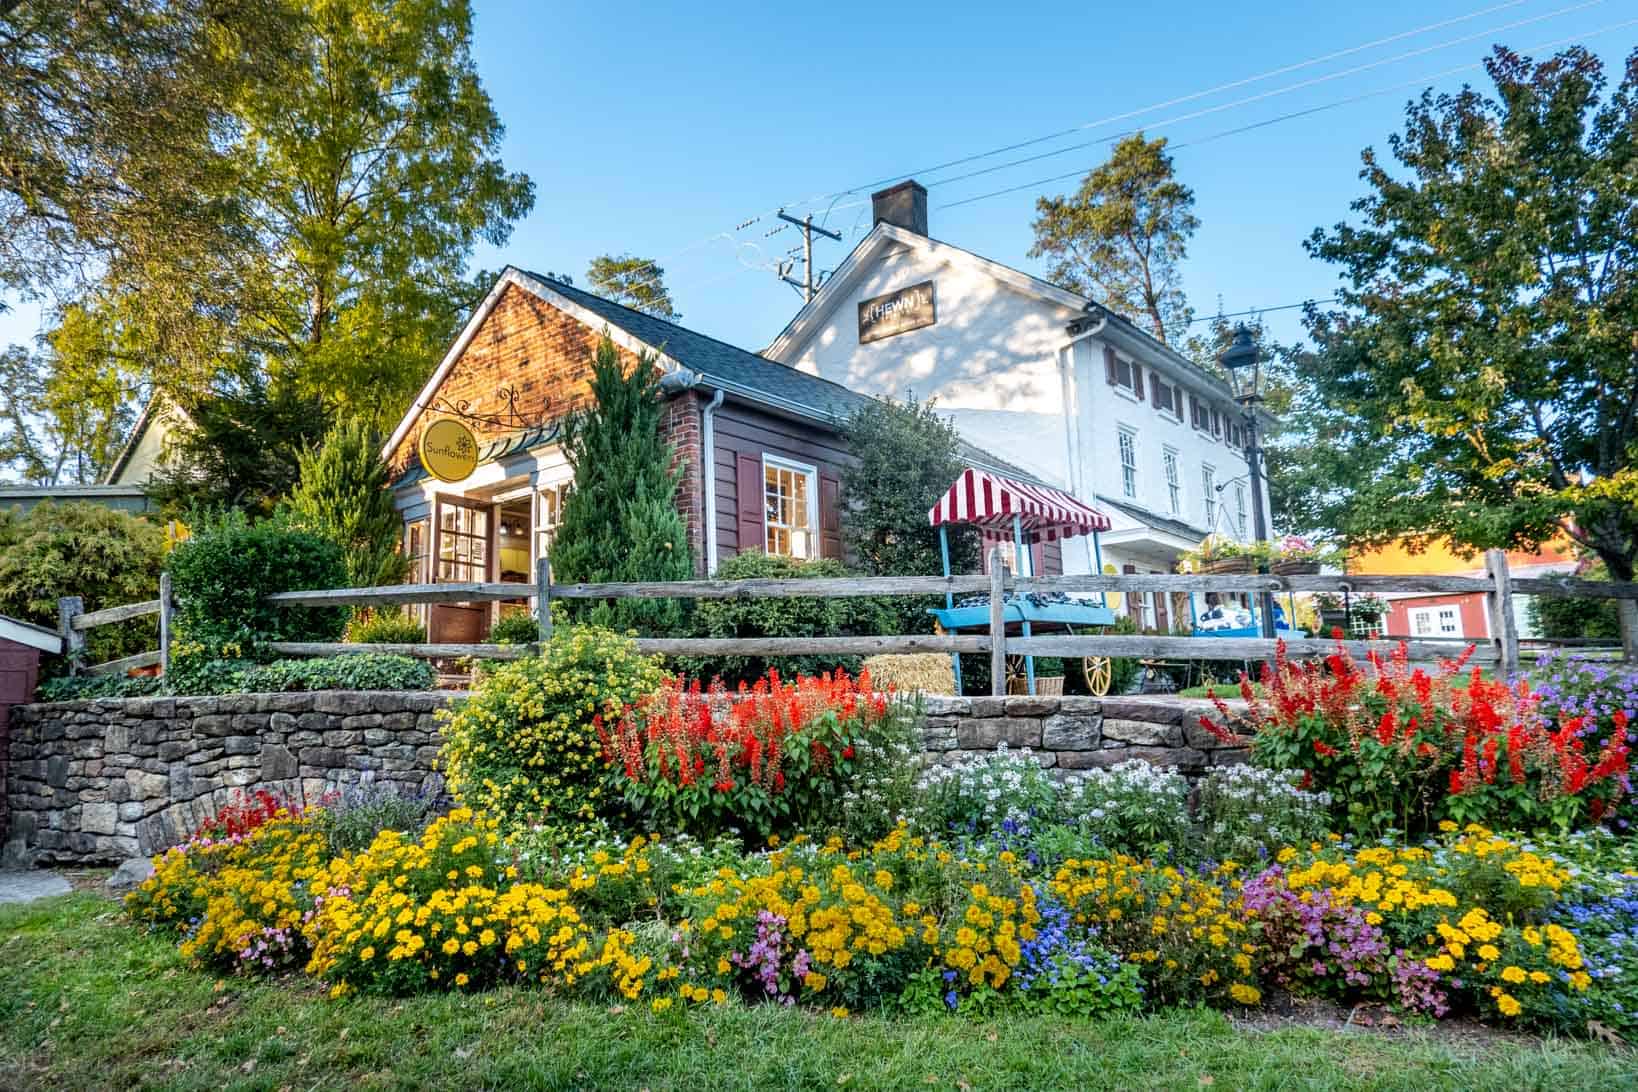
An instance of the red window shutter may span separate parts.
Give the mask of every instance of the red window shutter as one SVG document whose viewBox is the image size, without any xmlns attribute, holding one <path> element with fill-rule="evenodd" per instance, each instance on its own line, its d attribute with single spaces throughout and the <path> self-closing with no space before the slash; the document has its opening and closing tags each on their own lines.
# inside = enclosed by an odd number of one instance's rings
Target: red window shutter
<svg viewBox="0 0 1638 1092">
<path fill-rule="evenodd" d="M 1115 351 L 1107 346 L 1103 349 L 1107 380 L 1110 385 L 1119 385 L 1117 366 L 1117 357 Z"/>
<path fill-rule="evenodd" d="M 843 559 L 843 549 L 841 526 L 841 484 L 838 475 L 822 471 L 820 477 L 819 503 L 820 541 L 820 556 L 825 558 Z"/>
<path fill-rule="evenodd" d="M 1132 388 L 1137 397 L 1141 400 L 1145 397 L 1145 391 L 1141 368 L 1135 361 L 1131 363 Z"/>
<path fill-rule="evenodd" d="M 738 454 L 736 462 L 738 505 L 738 549 L 739 553 L 764 552 L 766 547 L 764 481 L 762 461 L 759 454 Z"/>
</svg>

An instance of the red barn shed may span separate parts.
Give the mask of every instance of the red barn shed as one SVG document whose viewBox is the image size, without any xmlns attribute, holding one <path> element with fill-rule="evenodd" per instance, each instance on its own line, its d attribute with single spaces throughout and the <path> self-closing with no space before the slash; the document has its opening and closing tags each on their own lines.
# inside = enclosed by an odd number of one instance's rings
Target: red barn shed
<svg viewBox="0 0 1638 1092">
<path fill-rule="evenodd" d="M 9 747 L 9 711 L 11 706 L 31 702 L 38 680 L 39 659 L 42 653 L 58 654 L 62 649 L 61 637 L 56 632 L 0 614 L 0 845 L 4 842 L 9 825 L 8 782 Z"/>
</svg>

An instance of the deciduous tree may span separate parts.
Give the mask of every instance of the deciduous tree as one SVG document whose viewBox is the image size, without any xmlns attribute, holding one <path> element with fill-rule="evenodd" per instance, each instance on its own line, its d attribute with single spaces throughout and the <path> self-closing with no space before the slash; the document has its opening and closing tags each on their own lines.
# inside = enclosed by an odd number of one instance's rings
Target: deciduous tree
<svg viewBox="0 0 1638 1092">
<path fill-rule="evenodd" d="M 654 260 L 625 255 L 603 255 L 593 259 L 587 273 L 588 285 L 593 292 L 639 311 L 673 322 L 681 318 L 664 283 L 664 270 Z"/>
<path fill-rule="evenodd" d="M 1116 143 L 1109 161 L 1090 172 L 1072 197 L 1039 197 L 1030 256 L 1050 259 L 1048 278 L 1067 289 L 1085 295 L 1146 326 L 1163 343 L 1179 335 L 1191 313 L 1181 287 L 1180 263 L 1186 255 L 1188 241 L 1200 223 L 1193 213 L 1194 191 L 1177 180 L 1165 137 L 1147 141 L 1140 132 Z"/>
<path fill-rule="evenodd" d="M 1377 445 L 1380 457 L 1354 486 L 1345 528 L 1353 537 L 1377 541 L 1409 533 L 1438 536 L 1477 548 L 1539 543 L 1562 530 L 1599 557 L 1617 580 L 1632 580 L 1638 554 L 1638 71 L 1636 51 L 1611 94 L 1598 57 L 1577 46 L 1539 63 L 1500 47 L 1485 62 L 1495 90 L 1423 95 L 1408 106 L 1405 130 L 1389 138 L 1392 166 L 1368 148 L 1363 157 L 1368 193 L 1353 204 L 1359 219 L 1313 235 L 1310 252 L 1342 268 L 1341 307 L 1309 315 L 1316 394 L 1360 422 L 1355 440 Z"/>
</svg>

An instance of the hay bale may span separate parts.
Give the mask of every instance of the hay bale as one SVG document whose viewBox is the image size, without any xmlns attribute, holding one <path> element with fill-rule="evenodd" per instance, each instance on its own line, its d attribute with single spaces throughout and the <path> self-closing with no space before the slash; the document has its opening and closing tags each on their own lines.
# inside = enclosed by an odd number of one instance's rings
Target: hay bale
<svg viewBox="0 0 1638 1092">
<path fill-rule="evenodd" d="M 869 671 L 873 683 L 879 688 L 891 687 L 900 692 L 916 692 L 940 695 L 955 694 L 955 678 L 950 656 L 943 654 L 929 653 L 901 655 L 882 654 L 869 657 L 863 661 L 863 667 Z"/>
</svg>

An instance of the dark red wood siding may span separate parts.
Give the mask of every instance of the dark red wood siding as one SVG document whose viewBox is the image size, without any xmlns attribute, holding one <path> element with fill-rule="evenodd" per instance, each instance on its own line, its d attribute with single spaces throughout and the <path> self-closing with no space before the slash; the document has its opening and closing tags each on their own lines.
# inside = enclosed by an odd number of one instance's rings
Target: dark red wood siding
<svg viewBox="0 0 1638 1092">
<path fill-rule="evenodd" d="M 30 702 L 37 684 L 40 653 L 33 647 L 0 638 L 0 844 L 4 844 L 9 826 L 9 812 L 7 787 L 9 751 L 9 713 L 10 706 Z"/>
</svg>

